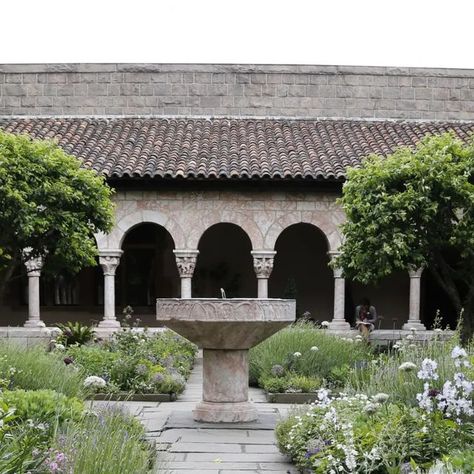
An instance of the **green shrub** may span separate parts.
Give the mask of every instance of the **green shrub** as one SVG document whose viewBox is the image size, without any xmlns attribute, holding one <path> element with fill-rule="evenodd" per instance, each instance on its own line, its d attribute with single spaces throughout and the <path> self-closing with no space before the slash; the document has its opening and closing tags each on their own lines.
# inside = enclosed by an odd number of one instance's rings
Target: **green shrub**
<svg viewBox="0 0 474 474">
<path fill-rule="evenodd" d="M 115 334 L 113 340 L 98 344 L 69 348 L 67 354 L 74 360 L 74 364 L 79 367 L 85 376 L 97 376 L 102 378 L 107 382 L 107 386 L 102 390 L 111 393 L 118 391 L 124 391 L 136 393 L 180 393 L 184 390 L 186 378 L 190 373 L 193 364 L 196 351 L 196 346 L 175 333 L 169 330 L 154 334 L 144 331 L 138 331 L 125 328 L 119 332 Z"/>
<path fill-rule="evenodd" d="M 255 385 L 261 377 L 271 375 L 272 366 L 281 365 L 286 370 L 302 375 L 324 379 L 333 386 L 341 386 L 348 371 L 358 363 L 362 361 L 370 361 L 373 357 L 371 350 L 365 343 L 344 339 L 328 334 L 323 330 L 317 329 L 313 324 L 305 322 L 299 322 L 277 333 L 250 350 L 250 382 Z"/>
<path fill-rule="evenodd" d="M 0 379 L 8 378 L 9 382 L 9 388 L 16 388 L 28 390 L 51 389 L 69 396 L 76 396 L 81 397 L 83 392 L 83 377 L 81 373 L 70 366 L 66 366 L 63 360 L 64 355 L 46 353 L 44 349 L 40 346 L 26 348 L 19 345 L 0 342 Z M 11 375 L 12 367 L 15 373 Z"/>
<path fill-rule="evenodd" d="M 94 337 L 95 333 L 93 327 L 84 324 L 76 321 L 77 322 L 67 322 L 63 324 L 57 324 L 57 327 L 61 330 L 62 334 L 57 337 L 55 342 L 69 346 L 77 344 L 81 345 L 85 344 L 91 341 Z"/>
<path fill-rule="evenodd" d="M 156 454 L 145 440 L 145 432 L 143 426 L 133 417 L 120 411 L 118 408 L 110 408 L 97 412 L 97 416 L 88 417 L 80 423 L 68 423 L 64 429 L 58 430 L 53 446 L 55 450 L 64 454 L 63 471 L 72 474 L 95 474 L 102 473 L 125 474 L 149 474 Z"/>
<path fill-rule="evenodd" d="M 114 364 L 120 357 L 119 353 L 106 350 L 99 345 L 69 347 L 66 354 L 73 359 L 75 366 L 79 367 L 85 376 L 95 375 L 105 379 L 106 380 L 110 379 L 112 368 Z"/>
<path fill-rule="evenodd" d="M 282 377 L 262 377 L 259 382 L 259 385 L 265 390 L 271 393 L 298 392 L 308 393 L 316 391 L 321 388 L 321 380 L 317 377 L 310 377 L 302 375 L 292 374 L 288 374 Z"/>
<path fill-rule="evenodd" d="M 84 407 L 84 403 L 80 400 L 76 398 L 71 398 L 52 390 L 44 390 L 27 391 L 20 389 L 21 390 L 7 391 L 0 393 L 0 401 L 15 409 L 14 415 L 20 420 L 24 421 L 28 419 L 44 422 L 56 421 L 61 422 L 67 419 L 78 420 L 83 416 Z"/>
</svg>

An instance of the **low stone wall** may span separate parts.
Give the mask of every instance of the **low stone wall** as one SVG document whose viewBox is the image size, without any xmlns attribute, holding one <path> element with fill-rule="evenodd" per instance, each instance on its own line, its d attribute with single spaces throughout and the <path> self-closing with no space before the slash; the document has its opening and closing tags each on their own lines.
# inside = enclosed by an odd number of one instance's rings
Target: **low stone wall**
<svg viewBox="0 0 474 474">
<path fill-rule="evenodd" d="M 28 347 L 32 347 L 41 344 L 45 346 L 52 340 L 51 329 L 53 328 L 37 328 L 14 327 L 0 327 L 0 340 L 5 340 L 11 343 L 17 344 Z"/>
</svg>

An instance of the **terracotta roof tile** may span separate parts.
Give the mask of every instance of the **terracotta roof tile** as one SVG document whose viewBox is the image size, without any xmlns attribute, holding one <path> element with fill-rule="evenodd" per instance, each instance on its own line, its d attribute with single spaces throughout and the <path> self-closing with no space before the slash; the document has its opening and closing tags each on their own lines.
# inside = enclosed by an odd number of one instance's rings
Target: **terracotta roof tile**
<svg viewBox="0 0 474 474">
<path fill-rule="evenodd" d="M 344 178 L 346 167 L 359 165 L 362 158 L 369 153 L 388 154 L 401 145 L 413 145 L 428 133 L 436 133 L 452 130 L 462 139 L 467 139 L 474 130 L 474 123 L 335 120 L 249 119 L 143 118 L 79 118 L 16 118 L 0 120 L 0 127 L 12 133 L 27 133 L 36 138 L 54 138 L 67 151 L 80 159 L 85 167 L 93 169 L 109 178 L 133 177 L 142 178 L 251 179 L 298 179 L 339 180 Z"/>
</svg>

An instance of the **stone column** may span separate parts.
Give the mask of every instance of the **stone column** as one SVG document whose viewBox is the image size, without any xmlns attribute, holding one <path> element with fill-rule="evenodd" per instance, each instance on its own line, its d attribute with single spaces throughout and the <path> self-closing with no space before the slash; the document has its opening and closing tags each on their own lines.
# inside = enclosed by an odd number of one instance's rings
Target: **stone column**
<svg viewBox="0 0 474 474">
<path fill-rule="evenodd" d="M 334 280 L 334 315 L 329 327 L 330 329 L 345 330 L 350 329 L 350 325 L 345 319 L 345 280 L 342 275 L 342 268 L 333 268 Z M 327 252 L 331 259 L 332 259 L 339 255 L 339 252 Z"/>
<path fill-rule="evenodd" d="M 181 281 L 181 298 L 192 298 L 192 277 L 195 269 L 197 258 L 199 250 L 177 249 L 172 251 L 175 255 L 177 266 Z"/>
<path fill-rule="evenodd" d="M 274 256 L 276 255 L 276 251 L 264 250 L 258 250 L 254 251 L 251 251 L 252 257 L 253 256 L 254 268 L 257 278 L 258 284 L 258 299 L 268 299 L 268 280 L 270 276 L 273 269 L 274 261 Z"/>
<path fill-rule="evenodd" d="M 24 254 L 25 262 L 24 262 L 27 270 L 28 282 L 28 319 L 23 326 L 28 327 L 34 327 L 38 328 L 45 327 L 44 323 L 40 318 L 40 280 L 41 270 L 44 262 L 42 257 L 28 258 L 29 252 L 25 250 Z"/>
<path fill-rule="evenodd" d="M 421 283 L 421 279 L 423 268 L 418 269 L 409 271 L 410 283 L 409 310 L 409 317 L 407 322 L 403 325 L 402 329 L 407 330 L 414 328 L 418 330 L 426 330 L 426 327 L 421 323 L 420 316 Z"/>
<path fill-rule="evenodd" d="M 124 251 L 118 249 L 116 250 L 104 250 L 99 252 L 99 262 L 102 267 L 104 275 L 104 317 L 97 327 L 102 328 L 120 328 L 120 322 L 116 319 L 115 310 L 115 276 L 116 270 L 120 262 L 120 258 L 123 252 Z"/>
</svg>

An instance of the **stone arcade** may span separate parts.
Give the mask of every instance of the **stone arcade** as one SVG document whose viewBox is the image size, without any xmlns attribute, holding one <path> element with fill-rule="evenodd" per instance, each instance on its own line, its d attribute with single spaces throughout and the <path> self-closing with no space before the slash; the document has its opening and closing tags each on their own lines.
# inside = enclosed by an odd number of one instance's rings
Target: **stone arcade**
<svg viewBox="0 0 474 474">
<path fill-rule="evenodd" d="M 129 304 L 147 325 L 155 323 L 155 298 L 218 298 L 223 287 L 231 298 L 296 298 L 298 315 L 309 312 L 314 320 L 329 320 L 333 329 L 347 330 L 356 304 L 363 295 L 369 296 L 382 316 L 379 329 L 423 328 L 431 322 L 437 309 L 452 323 L 456 316 L 427 269 L 396 274 L 372 288 L 345 281 L 340 270 L 327 266 L 343 241 L 339 227 L 345 218 L 336 200 L 340 194 L 347 166 L 357 166 L 367 153 L 388 153 L 397 146 L 414 144 L 426 134 L 452 130 L 464 140 L 474 131 L 474 70 L 300 66 L 121 64 L 77 64 L 31 65 L 0 65 L 0 127 L 12 133 L 26 133 L 38 138 L 55 138 L 65 150 L 81 159 L 84 166 L 103 174 L 115 189 L 116 223 L 110 235 L 97 235 L 100 267 L 83 270 L 76 278 L 41 278 L 42 262 L 25 259 L 29 277 L 12 285 L 0 309 L 1 335 L 24 334 L 13 326 L 25 326 L 30 330 L 66 320 L 96 321 L 104 332 L 118 328 L 121 309 Z"/>
</svg>

